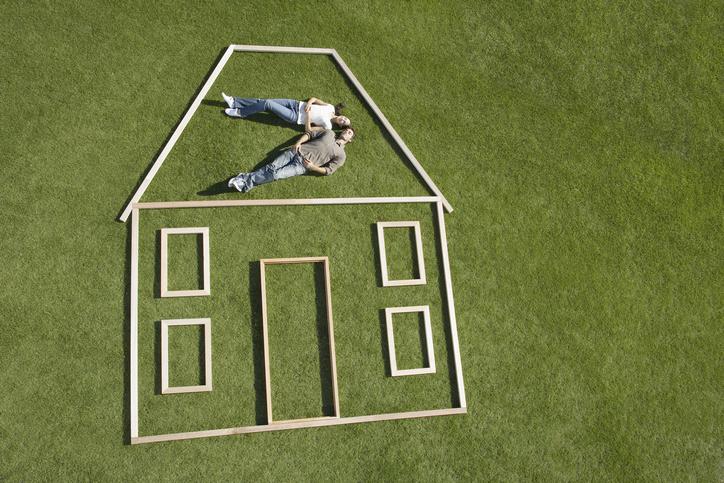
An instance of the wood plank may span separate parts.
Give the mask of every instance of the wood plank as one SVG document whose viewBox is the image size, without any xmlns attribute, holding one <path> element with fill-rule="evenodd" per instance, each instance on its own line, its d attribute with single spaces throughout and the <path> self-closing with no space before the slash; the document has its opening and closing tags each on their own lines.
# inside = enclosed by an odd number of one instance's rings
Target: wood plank
<svg viewBox="0 0 724 483">
<path fill-rule="evenodd" d="M 323 263 L 327 261 L 327 257 L 298 257 L 294 258 L 282 258 L 266 259 L 262 259 L 263 263 L 268 265 L 275 264 L 285 264 L 308 263 Z"/>
<path fill-rule="evenodd" d="M 332 55 L 335 49 L 325 48 L 292 47 L 286 46 L 273 46 L 251 45 L 232 45 L 231 47 L 238 52 L 257 52 L 280 53 L 316 54 L 321 54 Z"/>
<path fill-rule="evenodd" d="M 149 202 L 134 203 L 134 208 L 143 209 L 166 209 L 189 208 L 210 208 L 240 206 L 283 206 L 306 205 L 339 205 L 362 204 L 385 204 L 408 203 L 435 203 L 441 200 L 438 196 L 422 196 L 418 197 L 371 197 L 349 198 L 328 198 L 306 199 L 269 199 L 247 200 L 205 200 L 183 201 Z"/>
<path fill-rule="evenodd" d="M 261 289 L 260 293 L 261 297 L 262 319 L 263 348 L 264 356 L 265 386 L 265 392 L 267 415 L 267 424 L 273 423 L 272 412 L 271 390 L 270 375 L 269 347 L 268 340 L 268 323 L 266 294 L 265 271 L 265 260 L 260 260 L 260 281 Z"/>
<path fill-rule="evenodd" d="M 205 392 L 212 391 L 212 369 L 211 346 L 211 318 L 194 318 L 192 319 L 166 319 L 161 321 L 161 394 L 170 394 L 200 392 Z M 175 386 L 169 387 L 169 361 L 168 326 L 188 326 L 201 325 L 204 327 L 204 385 L 180 386 Z"/>
<path fill-rule="evenodd" d="M 209 227 L 179 227 L 177 228 L 161 228 L 160 281 L 160 295 L 162 298 L 183 297 L 210 296 L 210 250 Z M 168 236 L 175 234 L 198 234 L 202 235 L 203 286 L 201 289 L 183 290 L 168 290 Z"/>
<path fill-rule="evenodd" d="M 393 307 L 385 308 L 385 313 L 386 329 L 388 341 L 388 353 L 390 361 L 391 376 L 396 377 L 401 376 L 430 374 L 436 372 L 435 360 L 431 326 L 429 306 L 419 306 Z M 423 313 L 426 340 L 425 349 L 428 361 L 428 366 L 419 368 L 407 369 L 397 369 L 396 352 L 394 338 L 393 313 Z"/>
<path fill-rule="evenodd" d="M 327 317 L 328 323 L 328 335 L 330 355 L 331 373 L 333 389 L 334 409 L 336 417 L 340 417 L 340 409 L 338 389 L 334 332 L 333 315 L 332 305 L 330 269 L 328 257 L 324 257 L 325 284 Z"/>
<path fill-rule="evenodd" d="M 293 422 L 314 421 L 332 419 L 337 419 L 337 416 L 323 416 L 319 417 L 316 417 L 304 418 L 289 420 L 284 420 L 274 421 L 272 424 L 276 425 L 288 423 Z"/>
<path fill-rule="evenodd" d="M 239 427 L 210 430 L 138 437 L 132 438 L 131 443 L 138 444 L 212 437 L 230 435 L 245 434 L 294 429 L 321 427 L 394 420 L 422 418 L 463 414 L 467 413 L 467 408 L 449 408 L 445 409 L 406 412 L 339 418 L 323 418 L 311 421 L 283 422 L 265 425 Z"/>
<path fill-rule="evenodd" d="M 139 433 L 138 424 L 138 260 L 139 238 L 139 209 L 132 209 L 131 236 L 131 258 L 130 291 L 130 400 L 130 434 L 131 438 L 137 438 Z"/>
<path fill-rule="evenodd" d="M 444 216 L 443 207 L 441 203 L 437 203 L 437 214 L 439 226 L 439 232 L 441 248 L 442 252 L 444 276 L 447 299 L 448 312 L 454 359 L 457 389 L 459 401 L 461 408 L 467 408 L 462 367 L 457 328 L 454 302 L 450 267 L 448 253 L 447 239 Z"/>
<path fill-rule="evenodd" d="M 378 243 L 380 255 L 380 261 L 383 287 L 396 286 L 403 286 L 426 285 L 426 277 L 420 225 L 419 221 L 390 221 L 386 222 L 377 222 Z M 390 280 L 387 264 L 387 259 L 384 232 L 384 228 L 413 228 L 416 244 L 417 267 L 419 276 L 417 279 L 395 280 Z"/>
<path fill-rule="evenodd" d="M 168 343 L 168 321 L 162 319 L 161 324 L 161 393 L 165 394 L 169 387 L 169 372 Z"/>
</svg>

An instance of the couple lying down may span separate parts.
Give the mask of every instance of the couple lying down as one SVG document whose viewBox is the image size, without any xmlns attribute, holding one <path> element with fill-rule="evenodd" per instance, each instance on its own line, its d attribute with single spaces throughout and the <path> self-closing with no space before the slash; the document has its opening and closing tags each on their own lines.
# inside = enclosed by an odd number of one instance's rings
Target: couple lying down
<svg viewBox="0 0 724 483">
<path fill-rule="evenodd" d="M 241 172 L 229 180 L 228 187 L 244 193 L 262 184 L 304 174 L 308 172 L 323 175 L 332 175 L 346 160 L 345 146 L 354 138 L 355 133 L 348 118 L 339 113 L 343 105 L 333 106 L 313 97 L 306 102 L 289 99 L 270 99 L 230 97 L 222 92 L 222 96 L 229 107 L 224 112 L 229 116 L 235 118 L 244 118 L 257 113 L 268 112 L 291 124 L 304 125 L 305 131 L 290 149 L 284 150 L 270 163 L 250 173 Z M 334 134 L 333 127 L 341 128 L 340 134 Z"/>
</svg>

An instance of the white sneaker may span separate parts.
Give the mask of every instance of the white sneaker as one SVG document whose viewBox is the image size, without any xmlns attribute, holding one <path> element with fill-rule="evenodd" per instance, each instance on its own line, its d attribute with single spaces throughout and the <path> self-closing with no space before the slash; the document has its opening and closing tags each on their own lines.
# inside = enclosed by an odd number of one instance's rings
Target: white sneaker
<svg viewBox="0 0 724 483">
<path fill-rule="evenodd" d="M 233 97 L 229 96 L 222 92 L 222 94 L 221 94 L 223 98 L 229 107 L 229 108 L 233 108 L 233 104 L 234 100 Z"/>
<path fill-rule="evenodd" d="M 238 109 L 230 108 L 228 108 L 224 110 L 225 114 L 231 117 L 241 117 L 238 112 Z"/>
<path fill-rule="evenodd" d="M 245 180 L 241 175 L 245 173 L 241 173 L 236 176 L 231 178 L 228 183 L 228 188 L 233 188 L 242 193 L 246 193 L 251 189 Z"/>
<path fill-rule="evenodd" d="M 241 189 L 238 184 L 238 182 L 236 179 L 236 177 L 231 177 L 228 183 L 228 187 L 236 189 L 237 191 L 241 191 Z"/>
</svg>

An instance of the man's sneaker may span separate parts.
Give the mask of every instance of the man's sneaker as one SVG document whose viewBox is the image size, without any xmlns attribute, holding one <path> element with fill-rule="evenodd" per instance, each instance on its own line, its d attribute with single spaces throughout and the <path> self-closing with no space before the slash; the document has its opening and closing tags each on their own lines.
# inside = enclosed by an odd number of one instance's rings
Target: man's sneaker
<svg viewBox="0 0 724 483">
<path fill-rule="evenodd" d="M 228 96 L 224 93 L 222 91 L 222 94 L 221 94 L 224 100 L 230 108 L 233 108 L 234 98 L 230 96 Z"/>
<path fill-rule="evenodd" d="M 238 109 L 230 108 L 228 108 L 224 110 L 225 114 L 231 117 L 241 117 L 239 114 Z"/>
<path fill-rule="evenodd" d="M 228 181 L 228 186 L 229 188 L 233 188 L 240 192 L 242 192 L 243 181 L 240 180 L 236 178 L 238 177 L 233 177 Z"/>
<path fill-rule="evenodd" d="M 248 174 L 241 173 L 235 177 L 231 178 L 228 183 L 228 187 L 233 188 L 242 193 L 246 193 L 251 190 L 251 186 L 247 182 Z"/>
</svg>

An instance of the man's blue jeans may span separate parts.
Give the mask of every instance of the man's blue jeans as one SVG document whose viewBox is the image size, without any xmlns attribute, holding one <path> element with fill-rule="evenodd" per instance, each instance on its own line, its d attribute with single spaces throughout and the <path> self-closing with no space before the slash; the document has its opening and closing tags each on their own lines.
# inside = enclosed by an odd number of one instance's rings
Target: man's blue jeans
<svg viewBox="0 0 724 483">
<path fill-rule="evenodd" d="M 229 186 L 233 187 L 242 192 L 247 192 L 256 186 L 274 181 L 304 174 L 307 170 L 304 166 L 302 156 L 292 150 L 286 150 L 279 155 L 274 161 L 251 173 L 241 173 L 229 181 Z"/>
<path fill-rule="evenodd" d="M 245 118 L 251 115 L 261 112 L 269 112 L 290 123 L 296 124 L 299 114 L 299 101 L 291 99 L 272 99 L 250 98 L 241 98 L 235 97 L 232 106 L 235 110 L 235 114 L 230 114 L 238 117 Z"/>
</svg>

